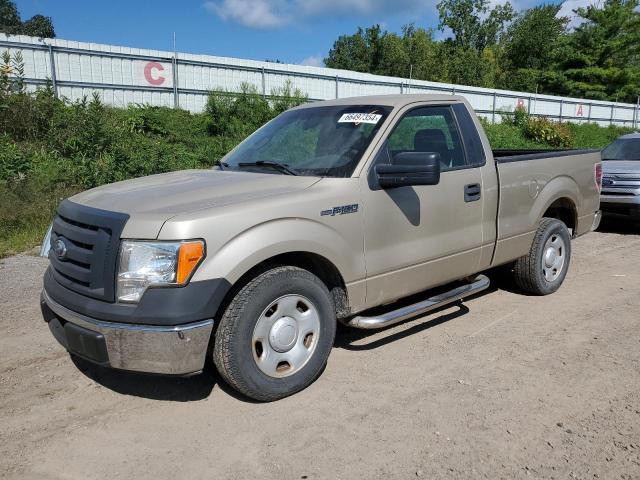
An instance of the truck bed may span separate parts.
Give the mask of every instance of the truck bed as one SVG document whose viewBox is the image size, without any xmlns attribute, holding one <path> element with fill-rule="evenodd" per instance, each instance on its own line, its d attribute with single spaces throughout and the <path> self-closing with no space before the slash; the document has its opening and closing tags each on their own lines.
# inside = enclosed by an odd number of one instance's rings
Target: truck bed
<svg viewBox="0 0 640 480">
<path fill-rule="evenodd" d="M 600 151 L 595 149 L 571 150 L 492 150 L 499 180 L 499 209 L 497 217 L 497 243 L 493 264 L 499 264 L 526 254 L 530 247 L 539 220 L 554 200 L 560 195 L 562 204 L 571 210 L 573 234 L 577 236 L 590 231 L 594 213 L 599 207 L 599 195 L 595 182 L 595 164 L 601 161 Z"/>
</svg>

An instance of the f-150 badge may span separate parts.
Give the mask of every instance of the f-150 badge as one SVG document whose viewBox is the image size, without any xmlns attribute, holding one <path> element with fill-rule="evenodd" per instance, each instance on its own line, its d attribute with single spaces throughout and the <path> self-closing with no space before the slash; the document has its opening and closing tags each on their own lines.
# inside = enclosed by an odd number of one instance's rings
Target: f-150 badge
<svg viewBox="0 0 640 480">
<path fill-rule="evenodd" d="M 357 204 L 350 204 L 352 205 L 337 206 L 330 209 L 325 210 L 321 211 L 321 216 L 332 216 L 348 214 L 355 213 L 358 211 L 359 205 Z"/>
</svg>

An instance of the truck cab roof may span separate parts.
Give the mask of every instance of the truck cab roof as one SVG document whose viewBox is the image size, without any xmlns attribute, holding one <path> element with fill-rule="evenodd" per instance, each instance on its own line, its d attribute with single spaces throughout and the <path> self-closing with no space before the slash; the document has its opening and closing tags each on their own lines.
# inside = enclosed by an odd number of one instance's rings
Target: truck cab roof
<svg viewBox="0 0 640 480">
<path fill-rule="evenodd" d="M 419 102 L 437 102 L 444 101 L 453 103 L 466 101 L 463 96 L 444 94 L 386 94 L 382 95 L 363 96 L 342 98 L 309 103 L 296 107 L 297 109 L 312 108 L 320 106 L 351 105 L 379 105 L 395 107 L 400 107 Z"/>
</svg>

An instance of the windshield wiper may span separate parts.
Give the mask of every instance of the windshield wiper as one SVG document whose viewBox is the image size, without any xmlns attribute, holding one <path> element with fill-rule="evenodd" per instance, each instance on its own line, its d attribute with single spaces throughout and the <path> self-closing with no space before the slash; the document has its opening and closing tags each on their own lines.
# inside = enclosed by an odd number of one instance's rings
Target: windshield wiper
<svg viewBox="0 0 640 480">
<path fill-rule="evenodd" d="M 253 162 L 239 162 L 237 165 L 240 167 L 246 167 L 265 166 L 270 167 L 283 173 L 296 176 L 298 173 L 287 165 L 275 161 L 265 160 L 260 160 Z"/>
</svg>

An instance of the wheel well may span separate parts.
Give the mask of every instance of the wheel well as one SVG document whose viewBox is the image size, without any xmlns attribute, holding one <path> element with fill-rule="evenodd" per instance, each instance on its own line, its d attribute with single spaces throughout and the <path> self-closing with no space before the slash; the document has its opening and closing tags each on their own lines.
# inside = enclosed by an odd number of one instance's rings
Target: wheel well
<svg viewBox="0 0 640 480">
<path fill-rule="evenodd" d="M 291 252 L 275 256 L 261 262 L 248 271 L 236 282 L 227 296 L 224 303 L 227 304 L 244 285 L 249 281 L 264 272 L 273 268 L 281 266 L 292 266 L 304 269 L 309 271 L 315 275 L 325 284 L 332 295 L 334 301 L 337 317 L 342 318 L 350 315 L 346 286 L 343 278 L 336 266 L 330 261 L 322 256 L 314 253 L 301 251 L 299 252 Z"/>
<path fill-rule="evenodd" d="M 561 198 L 554 201 L 547 209 L 543 215 L 543 217 L 554 218 L 562 221 L 573 234 L 575 233 L 577 218 L 577 212 L 573 201 L 567 198 Z"/>
</svg>

